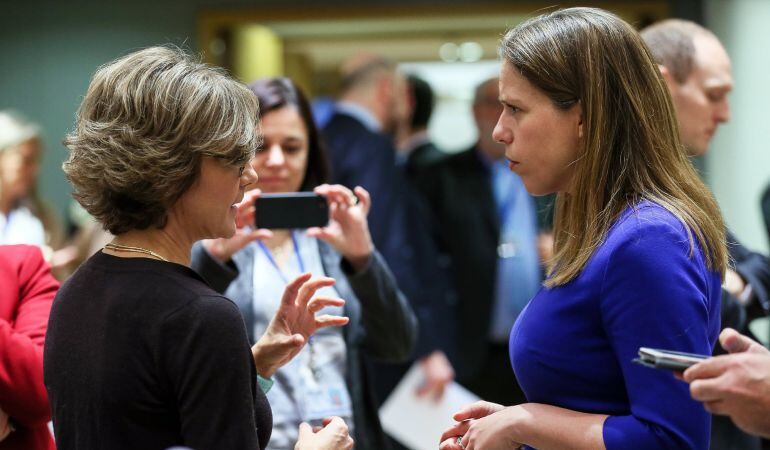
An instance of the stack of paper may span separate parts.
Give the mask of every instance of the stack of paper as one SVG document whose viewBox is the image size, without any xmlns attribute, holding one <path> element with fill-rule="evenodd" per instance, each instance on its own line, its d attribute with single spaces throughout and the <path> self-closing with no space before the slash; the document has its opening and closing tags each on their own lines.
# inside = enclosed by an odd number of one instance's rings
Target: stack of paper
<svg viewBox="0 0 770 450">
<path fill-rule="evenodd" d="M 442 398 L 437 402 L 431 396 L 417 397 L 415 393 L 424 380 L 420 363 L 415 363 L 406 374 L 381 408 L 379 413 L 383 428 L 387 433 L 407 447 L 413 450 L 437 450 L 442 433 L 455 422 L 451 417 L 464 406 L 479 400 L 479 398 L 459 384 L 453 382 L 448 385 Z"/>
</svg>

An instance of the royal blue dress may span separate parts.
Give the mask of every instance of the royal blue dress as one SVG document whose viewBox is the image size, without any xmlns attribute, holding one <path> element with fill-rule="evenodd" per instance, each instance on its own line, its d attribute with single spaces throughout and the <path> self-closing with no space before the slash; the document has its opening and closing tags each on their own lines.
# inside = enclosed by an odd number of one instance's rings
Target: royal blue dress
<svg viewBox="0 0 770 450">
<path fill-rule="evenodd" d="M 646 201 L 625 210 L 610 229 L 605 241 L 594 253 L 581 273 L 569 283 L 552 289 L 544 288 L 534 297 L 515 323 L 510 336 L 510 357 L 516 376 L 529 402 L 547 404 L 583 412 L 609 415 L 602 428 L 606 449 L 708 449 L 711 416 L 690 397 L 688 384 L 674 378 L 670 372 L 643 367 L 632 362 L 641 346 L 710 355 L 720 331 L 721 274 L 708 269 L 698 239 L 692 253 L 686 226 L 662 206 Z"/>
</svg>

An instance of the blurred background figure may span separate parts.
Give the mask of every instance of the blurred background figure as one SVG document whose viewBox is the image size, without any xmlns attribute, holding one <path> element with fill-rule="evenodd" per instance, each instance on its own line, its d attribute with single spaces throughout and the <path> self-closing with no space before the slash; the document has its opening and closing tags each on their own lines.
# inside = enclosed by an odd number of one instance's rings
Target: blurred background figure
<svg viewBox="0 0 770 450">
<path fill-rule="evenodd" d="M 323 130 L 329 150 L 333 181 L 349 187 L 362 186 L 371 193 L 372 203 L 369 222 L 373 241 L 392 270 L 400 288 L 407 297 L 418 318 L 420 331 L 416 349 L 409 363 L 398 365 L 375 364 L 373 369 L 376 373 L 375 386 L 379 402 L 383 402 L 414 361 L 420 361 L 425 381 L 422 388 L 414 394 L 442 397 L 445 386 L 455 378 L 450 358 L 453 352 L 455 299 L 446 265 L 437 251 L 431 238 L 434 225 L 428 209 L 411 184 L 404 161 L 397 163 L 394 135 L 405 122 L 407 115 L 406 81 L 392 61 L 376 55 L 359 54 L 342 63 L 342 91 L 334 113 Z"/>
<path fill-rule="evenodd" d="M 56 247 L 60 242 L 62 236 L 52 211 L 45 205 L 38 195 L 36 184 L 42 156 L 41 131 L 39 127 L 16 112 L 6 110 L 0 112 L 0 244 L 26 244 Z"/>
<path fill-rule="evenodd" d="M 428 126 L 435 104 L 435 98 L 432 88 L 425 80 L 415 75 L 407 75 L 407 97 L 408 113 L 405 122 L 404 130 L 399 137 L 398 148 L 399 158 L 407 160 L 407 166 L 424 166 L 437 161 L 447 155 L 438 149 L 428 136 Z"/>
<path fill-rule="evenodd" d="M 677 114 L 682 142 L 691 156 L 700 156 L 706 154 L 717 129 L 731 118 L 728 94 L 733 90 L 733 79 L 730 59 L 721 43 L 712 32 L 693 22 L 677 19 L 668 19 L 641 30 L 641 35 L 652 52 L 671 94 Z M 721 319 L 723 328 L 729 327 L 751 335 L 748 326 L 751 320 L 767 315 L 770 310 L 770 261 L 763 255 L 748 249 L 739 243 L 733 234 L 728 231 L 727 237 L 731 260 L 735 264 L 726 271 L 721 302 Z M 727 417 L 714 417 L 712 429 L 711 448 L 716 450 L 729 449 L 760 449 L 760 440 L 739 430 Z M 718 346 L 715 352 L 723 353 Z"/>
<path fill-rule="evenodd" d="M 255 342 L 265 332 L 287 280 L 308 271 L 317 277 L 328 276 L 337 280 L 335 286 L 322 289 L 318 294 L 345 299 L 345 307 L 324 309 L 322 313 L 343 315 L 351 319 L 346 327 L 320 330 L 297 357 L 275 373 L 273 386 L 267 394 L 273 414 L 273 432 L 267 448 L 271 450 L 295 449 L 301 421 L 319 425 L 326 416 L 340 416 L 348 425 L 359 450 L 383 450 L 387 444 L 379 420 L 373 392 L 372 374 L 366 369 L 365 356 L 379 361 L 402 362 L 410 357 L 417 335 L 416 319 L 384 261 L 371 243 L 366 216 L 372 201 L 361 187 L 352 192 L 341 186 L 328 186 L 328 162 L 305 95 L 289 78 L 269 78 L 248 85 L 260 103 L 259 115 L 264 144 L 250 163 L 259 177 L 253 187 L 264 193 L 314 191 L 327 197 L 332 221 L 328 227 L 305 230 L 275 230 L 269 238 L 255 242 L 259 235 L 243 230 L 230 239 L 208 240 L 194 250 L 192 266 L 214 286 L 237 304 L 242 312 L 251 341 Z"/>
<path fill-rule="evenodd" d="M 43 348 L 52 301 L 59 287 L 58 283 L 51 274 L 49 265 L 45 262 L 39 248 L 26 245 L 0 245 L 0 346 L 3 356 L 0 361 L 0 450 L 54 450 L 55 446 L 47 424 L 50 419 L 50 411 L 47 394 L 43 382 Z"/>
<path fill-rule="evenodd" d="M 459 382 L 481 397 L 499 403 L 510 405 L 524 402 L 525 398 L 512 375 L 508 354 L 508 339 L 511 328 L 519 313 L 540 287 L 541 273 L 537 248 L 537 224 L 534 200 L 527 192 L 519 176 L 510 171 L 504 155 L 505 147 L 493 139 L 492 132 L 502 109 L 498 99 L 498 78 L 491 78 L 477 86 L 473 103 L 473 114 L 479 137 L 476 145 L 423 170 L 416 180 L 440 224 L 436 236 L 439 250 L 451 258 L 452 275 L 459 297 L 457 332 L 458 356 L 456 368 Z"/>
<path fill-rule="evenodd" d="M 361 54 L 354 57 L 344 63 L 341 69 L 342 79 L 340 97 L 331 116 L 322 131 L 328 147 L 334 182 L 350 187 L 361 186 L 368 191 L 374 201 L 370 213 L 371 234 L 375 244 L 388 260 L 392 252 L 400 251 L 398 240 L 401 236 L 393 236 L 393 224 L 399 220 L 396 215 L 398 200 L 394 191 L 396 176 L 396 158 L 392 135 L 404 120 L 406 103 L 405 79 L 392 61 L 375 55 Z M 393 261 L 389 260 L 392 267 L 397 270 Z"/>
</svg>

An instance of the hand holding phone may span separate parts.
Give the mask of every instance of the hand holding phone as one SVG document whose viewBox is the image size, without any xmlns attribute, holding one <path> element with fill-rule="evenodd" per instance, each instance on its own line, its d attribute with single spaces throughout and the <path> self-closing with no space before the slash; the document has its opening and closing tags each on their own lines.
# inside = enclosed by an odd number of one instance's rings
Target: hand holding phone
<svg viewBox="0 0 770 450">
<path fill-rule="evenodd" d="M 309 229 L 308 235 L 322 240 L 333 246 L 357 272 L 366 267 L 374 250 L 374 247 L 368 227 L 367 217 L 371 204 L 369 193 L 363 188 L 359 186 L 352 191 L 342 185 L 331 185 L 325 184 L 315 188 L 315 192 L 326 197 L 329 207 L 330 222 L 328 226 Z"/>
<path fill-rule="evenodd" d="M 710 357 L 710 355 L 704 355 L 641 347 L 638 352 L 639 358 L 634 359 L 633 362 L 647 367 L 659 369 L 669 370 L 677 372 L 682 372 L 691 366 L 696 364 Z"/>
</svg>

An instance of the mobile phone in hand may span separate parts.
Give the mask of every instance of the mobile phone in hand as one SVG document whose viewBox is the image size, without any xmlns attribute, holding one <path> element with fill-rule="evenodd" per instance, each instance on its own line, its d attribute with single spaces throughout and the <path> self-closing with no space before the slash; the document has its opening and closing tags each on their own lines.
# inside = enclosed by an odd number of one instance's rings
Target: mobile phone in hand
<svg viewBox="0 0 770 450">
<path fill-rule="evenodd" d="M 678 372 L 682 372 L 691 366 L 696 364 L 710 357 L 710 355 L 703 355 L 642 347 L 638 350 L 639 358 L 634 359 L 632 362 L 652 368 L 668 370 Z"/>
<path fill-rule="evenodd" d="M 255 205 L 256 212 L 255 217 L 255 228 L 280 229 L 301 229 L 313 227 L 322 227 L 327 225 L 329 220 L 329 212 L 327 202 L 323 196 L 310 192 L 287 192 L 281 193 L 261 194 L 257 199 Z"/>
</svg>

